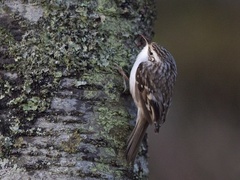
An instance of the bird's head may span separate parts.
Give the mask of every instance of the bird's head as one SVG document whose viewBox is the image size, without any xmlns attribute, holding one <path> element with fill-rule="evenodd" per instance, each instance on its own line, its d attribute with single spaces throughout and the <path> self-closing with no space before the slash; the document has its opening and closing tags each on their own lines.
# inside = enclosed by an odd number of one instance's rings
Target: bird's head
<svg viewBox="0 0 240 180">
<path fill-rule="evenodd" d="M 158 45 L 154 42 L 149 43 L 147 39 L 142 35 L 140 36 L 145 40 L 147 48 L 148 50 L 147 49 L 148 53 L 148 60 L 154 63 L 159 62 L 157 63 L 161 62 L 160 53 L 160 49 Z"/>
</svg>

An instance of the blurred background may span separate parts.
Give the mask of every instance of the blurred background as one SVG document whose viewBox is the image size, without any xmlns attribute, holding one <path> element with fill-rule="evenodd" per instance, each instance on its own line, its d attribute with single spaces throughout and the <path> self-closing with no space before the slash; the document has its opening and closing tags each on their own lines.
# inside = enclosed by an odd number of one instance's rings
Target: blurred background
<svg viewBox="0 0 240 180">
<path fill-rule="evenodd" d="M 157 42 L 169 50 L 175 58 L 178 66 L 178 76 L 171 108 L 168 114 L 167 120 L 161 129 L 159 134 L 154 134 L 153 129 L 149 127 L 149 156 L 150 180 L 240 180 L 240 0 L 184 0 L 180 1 L 176 0 L 157 0 L 157 19 L 155 23 L 155 36 L 153 40 Z"/>
</svg>

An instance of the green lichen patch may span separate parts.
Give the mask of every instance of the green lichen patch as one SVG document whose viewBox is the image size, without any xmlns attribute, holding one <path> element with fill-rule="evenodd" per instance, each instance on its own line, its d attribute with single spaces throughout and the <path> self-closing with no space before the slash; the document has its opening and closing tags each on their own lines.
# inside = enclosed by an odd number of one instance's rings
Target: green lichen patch
<svg viewBox="0 0 240 180">
<path fill-rule="evenodd" d="M 81 139 L 80 135 L 78 131 L 75 131 L 69 138 L 67 141 L 62 142 L 61 146 L 64 151 L 70 153 L 76 153 L 78 149 L 78 147 L 81 141 Z"/>
<path fill-rule="evenodd" d="M 91 171 L 96 173 L 100 175 L 100 177 L 98 178 L 105 179 L 121 179 L 121 178 L 124 173 L 124 172 L 107 164 L 98 163 L 97 162 L 95 166 L 91 168 Z"/>
<path fill-rule="evenodd" d="M 23 147 L 21 146 L 26 144 L 25 143 L 23 137 L 20 137 L 16 138 L 16 139 L 13 146 L 17 148 Z"/>
<path fill-rule="evenodd" d="M 115 2 L 110 2 L 110 3 L 105 0 L 98 0 L 98 5 L 97 10 L 100 12 L 105 14 L 106 15 L 111 16 L 115 16 L 119 15 L 117 13 L 117 7 Z"/>
<path fill-rule="evenodd" d="M 109 102 L 118 101 L 119 101 L 120 96 L 121 92 L 118 90 L 122 90 L 123 89 L 123 85 L 122 80 L 120 75 L 118 74 L 116 68 L 114 71 L 111 69 L 110 68 L 110 72 L 102 71 L 94 71 L 90 73 L 92 74 L 87 73 L 83 74 L 82 79 L 87 82 L 87 84 L 89 87 L 90 85 L 92 90 L 100 90 L 105 94 L 102 94 L 102 100 L 108 100 Z M 87 96 L 91 96 L 93 92 L 86 92 L 85 95 Z"/>
<path fill-rule="evenodd" d="M 4 48 L 4 45 L 6 47 L 14 41 L 14 39 L 10 32 L 8 31 L 4 28 L 0 26 L 0 32 L 2 35 L 0 36 L 1 48 L 1 50 L 3 50 L 2 48 Z"/>
<path fill-rule="evenodd" d="M 128 122 L 123 120 L 123 119 L 127 119 L 129 118 L 129 114 L 126 111 L 124 107 L 114 105 L 110 107 L 106 106 L 99 107 L 97 110 L 98 116 L 98 122 L 103 130 L 102 130 L 100 134 L 104 136 L 110 142 L 111 146 L 114 145 L 113 149 L 114 148 L 124 148 L 126 139 L 127 139 L 128 129 Z"/>
</svg>

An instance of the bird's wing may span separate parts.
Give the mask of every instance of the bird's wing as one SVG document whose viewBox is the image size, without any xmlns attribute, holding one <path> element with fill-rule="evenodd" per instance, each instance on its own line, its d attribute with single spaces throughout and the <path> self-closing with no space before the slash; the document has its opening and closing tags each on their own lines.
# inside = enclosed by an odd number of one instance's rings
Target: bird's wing
<svg viewBox="0 0 240 180">
<path fill-rule="evenodd" d="M 136 87 L 139 91 L 139 96 L 142 109 L 143 107 L 144 114 L 146 118 L 150 124 L 154 123 L 155 125 L 155 131 L 158 132 L 159 130 L 160 125 L 164 123 L 166 115 L 170 102 L 172 94 L 172 86 L 167 78 L 168 78 L 164 72 L 160 69 L 158 69 L 162 67 L 155 67 L 148 62 L 143 62 L 138 66 L 136 74 Z"/>
</svg>

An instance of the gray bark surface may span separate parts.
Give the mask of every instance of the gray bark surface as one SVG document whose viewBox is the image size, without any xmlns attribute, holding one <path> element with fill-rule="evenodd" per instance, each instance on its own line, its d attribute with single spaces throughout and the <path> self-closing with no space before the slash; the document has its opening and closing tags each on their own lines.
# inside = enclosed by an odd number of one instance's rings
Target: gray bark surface
<svg viewBox="0 0 240 180">
<path fill-rule="evenodd" d="M 125 1 L 121 0 L 109 1 L 100 0 L 96 1 L 79 1 L 75 0 L 67 1 L 31 1 L 27 3 L 20 1 L 7 1 L 0 3 L 0 146 L 1 168 L 0 173 L 1 179 L 100 179 L 147 179 L 148 174 L 147 159 L 147 145 L 143 145 L 134 166 L 127 165 L 124 155 L 127 138 L 132 128 L 128 121 L 134 122 L 136 110 L 129 94 L 123 94 L 123 81 L 116 69 L 116 64 L 121 65 L 128 73 L 139 50 L 142 46 L 139 39 L 139 34 L 144 34 L 148 37 L 152 35 L 152 23 L 154 19 L 154 3 L 150 0 L 140 1 Z"/>
</svg>

